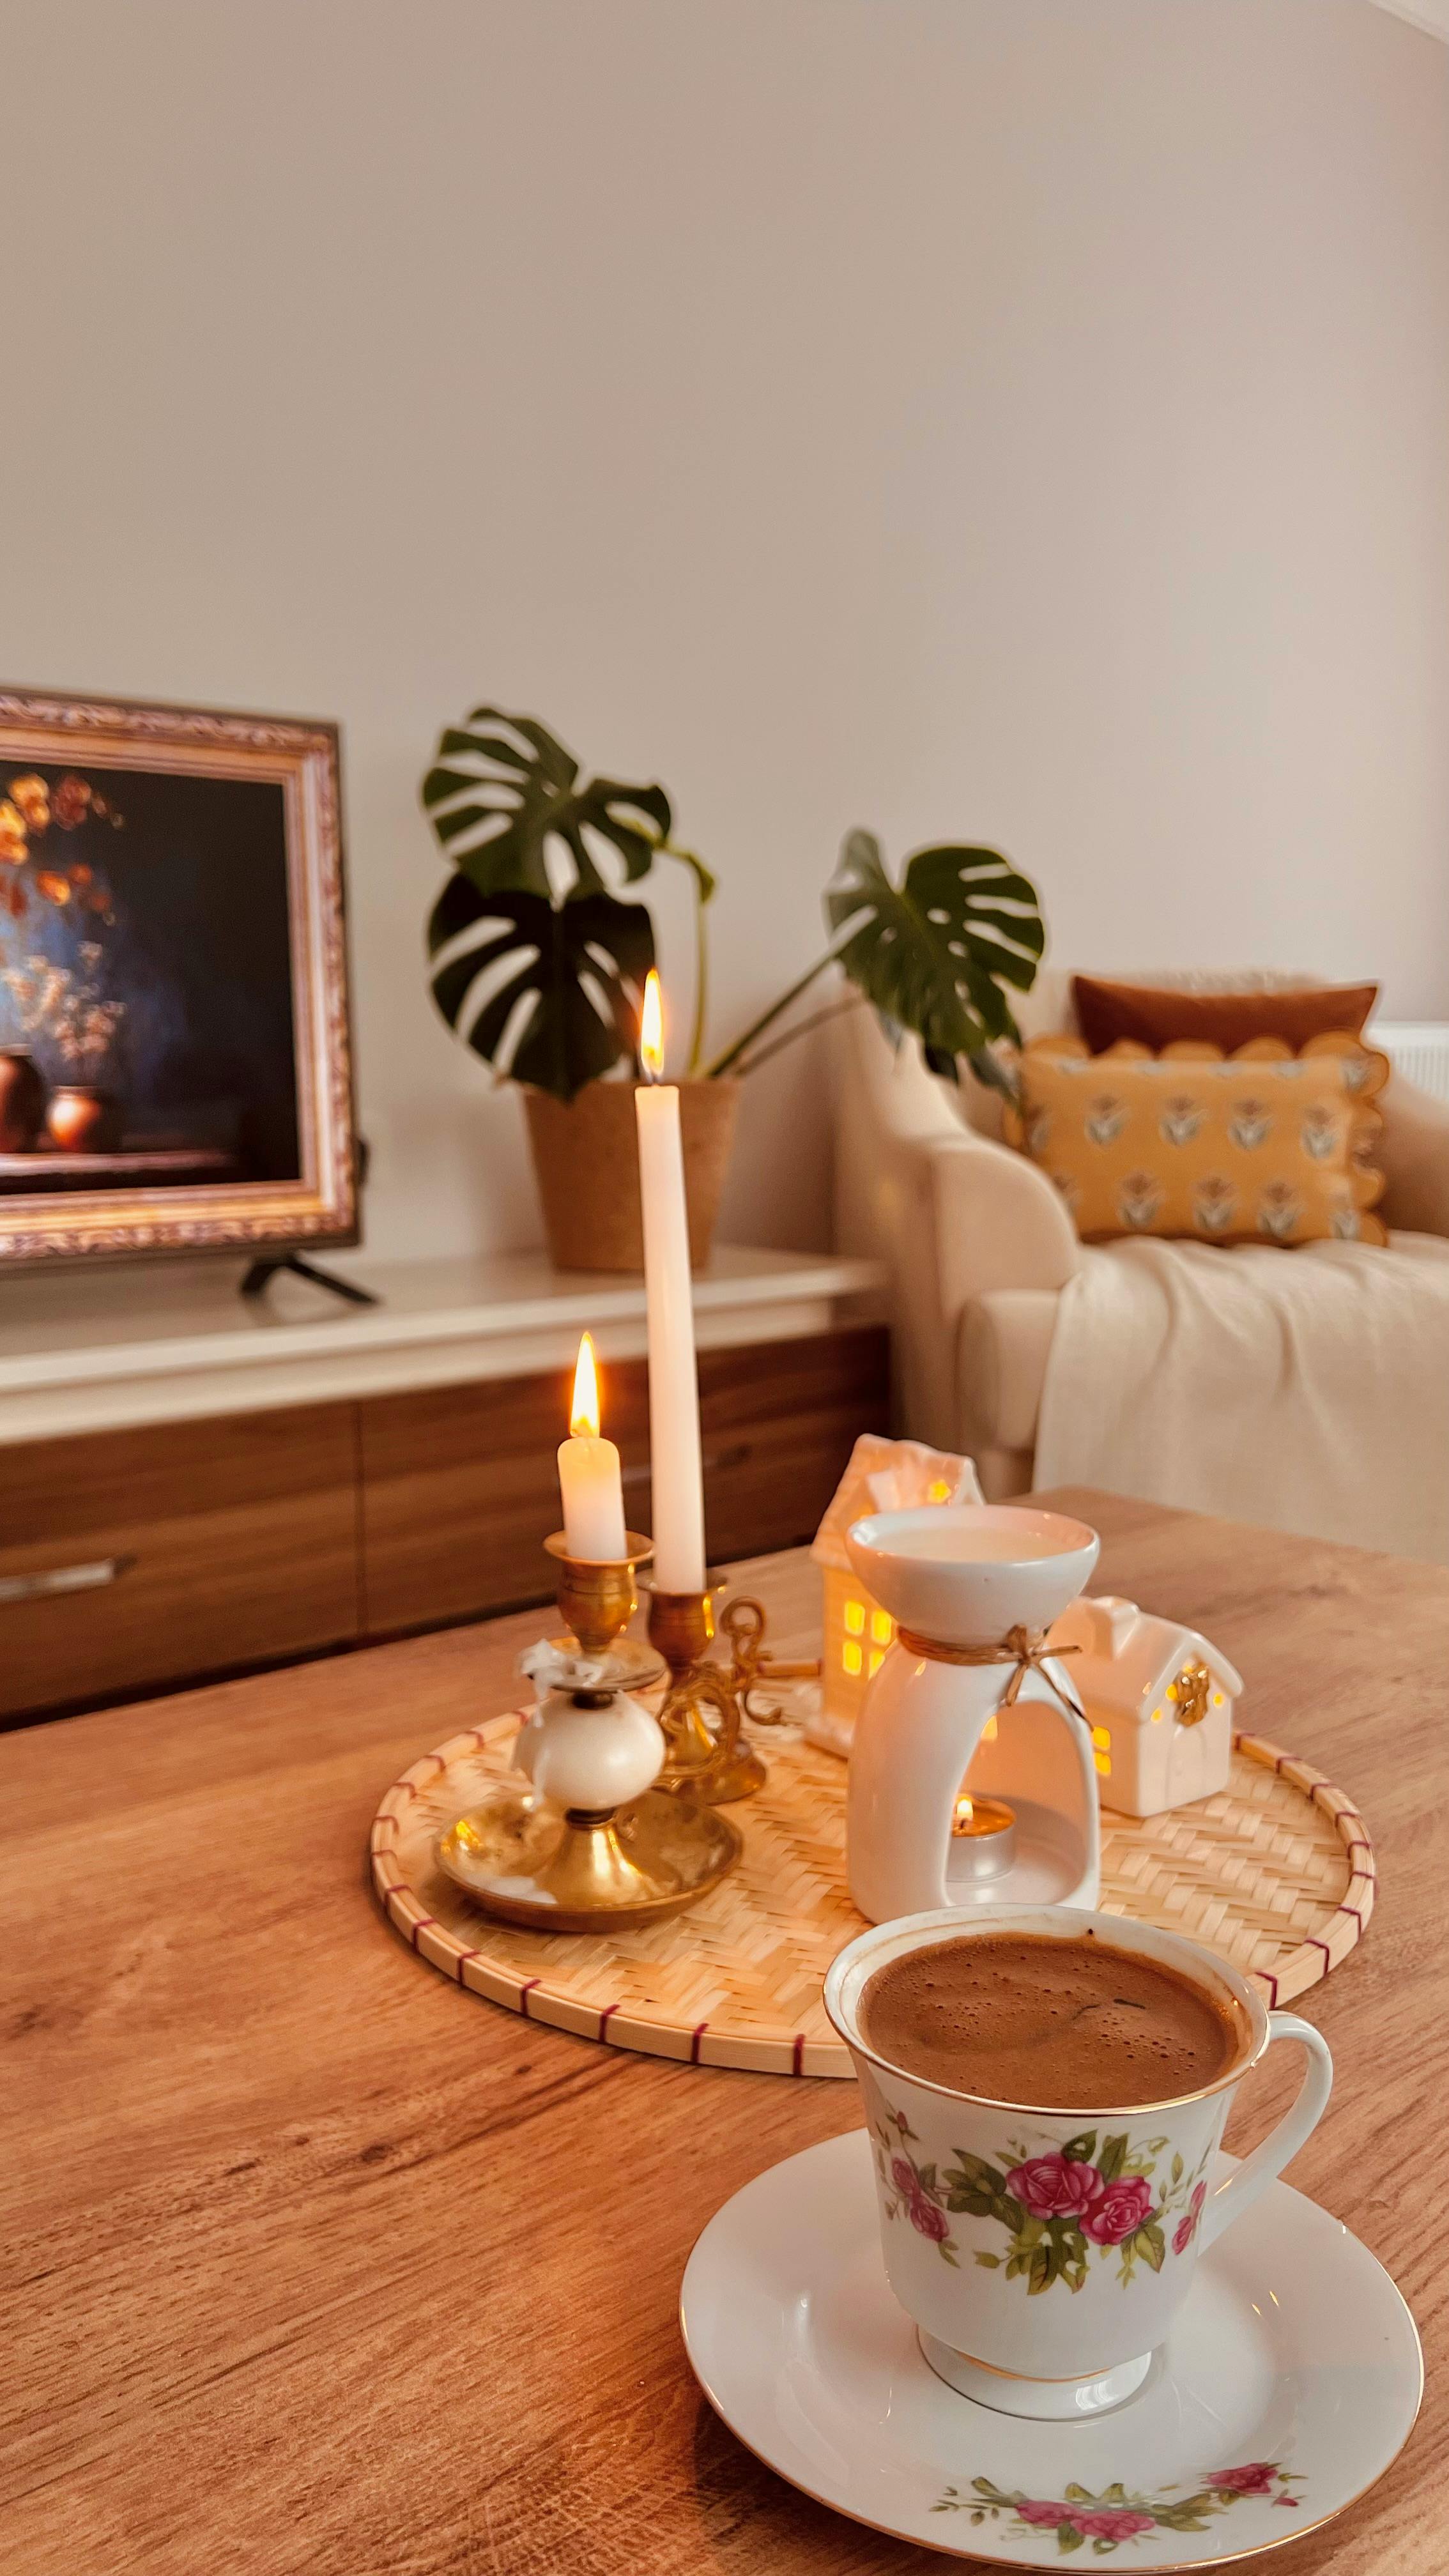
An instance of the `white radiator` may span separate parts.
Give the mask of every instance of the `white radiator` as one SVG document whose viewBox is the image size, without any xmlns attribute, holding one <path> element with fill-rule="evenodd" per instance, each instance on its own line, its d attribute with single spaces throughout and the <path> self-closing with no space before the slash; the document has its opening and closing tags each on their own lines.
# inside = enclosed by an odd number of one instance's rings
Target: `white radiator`
<svg viewBox="0 0 1449 2576">
<path fill-rule="evenodd" d="M 1449 1102 L 1449 1023 L 1400 1023 L 1372 1022 L 1364 1033 L 1369 1042 L 1387 1055 L 1396 1071 L 1424 1090 Z"/>
</svg>

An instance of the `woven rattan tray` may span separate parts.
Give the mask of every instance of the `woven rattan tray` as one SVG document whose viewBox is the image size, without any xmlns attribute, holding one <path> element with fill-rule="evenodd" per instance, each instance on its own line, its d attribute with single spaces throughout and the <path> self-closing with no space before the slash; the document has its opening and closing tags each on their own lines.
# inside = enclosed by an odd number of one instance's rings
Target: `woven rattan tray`
<svg viewBox="0 0 1449 2576">
<path fill-rule="evenodd" d="M 508 1772 L 517 1712 L 465 1732 L 415 1764 L 386 1792 L 371 1829 L 372 1879 L 390 1923 L 425 1960 L 473 1992 L 534 2019 L 608 2044 L 697 2063 L 799 2075 L 848 2076 L 849 2058 L 824 2016 L 820 1987 L 830 1958 L 862 1925 L 844 1889 L 845 1763 L 775 1729 L 760 1736 L 770 1775 L 759 1795 L 728 1810 L 745 1834 L 744 1858 L 728 1880 L 684 1914 L 636 1932 L 575 1936 L 514 1930 L 485 1916 L 439 1871 L 432 1855 L 441 1832 Z M 1321 1978 L 1356 1944 L 1374 1903 L 1375 1867 L 1368 1832 L 1355 1806 L 1317 1771 L 1251 1735 L 1237 1737 L 1226 1792 L 1143 1822 L 1103 1813 L 1103 1908 L 1193 1936 L 1254 1977 L 1269 2004 L 1287 2003 Z"/>
</svg>

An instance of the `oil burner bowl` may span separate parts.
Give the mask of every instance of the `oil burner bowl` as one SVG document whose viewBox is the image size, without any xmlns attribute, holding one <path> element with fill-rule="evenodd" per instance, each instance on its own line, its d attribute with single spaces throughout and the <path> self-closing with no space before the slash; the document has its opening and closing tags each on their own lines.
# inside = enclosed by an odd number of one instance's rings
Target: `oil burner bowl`
<svg viewBox="0 0 1449 2576">
<path fill-rule="evenodd" d="M 1003 1505 L 926 1506 L 864 1517 L 847 1532 L 845 1544 L 857 1577 L 903 1628 L 945 1644 L 977 1646 L 998 1642 L 1016 1625 L 1043 1632 L 1083 1590 L 1095 1567 L 1101 1544 L 1096 1532 L 1070 1517 L 1028 1507 Z M 1020 1544 L 1020 1555 L 974 1556 L 972 1544 L 999 1547 Z"/>
</svg>

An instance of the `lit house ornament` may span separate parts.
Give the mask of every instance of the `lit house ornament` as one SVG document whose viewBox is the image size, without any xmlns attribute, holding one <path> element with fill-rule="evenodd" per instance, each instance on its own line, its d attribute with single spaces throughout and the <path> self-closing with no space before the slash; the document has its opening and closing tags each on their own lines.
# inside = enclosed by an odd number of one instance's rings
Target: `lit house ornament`
<svg viewBox="0 0 1449 2576">
<path fill-rule="evenodd" d="M 895 1623 L 883 1606 L 873 1598 L 851 1566 L 845 1540 L 852 1523 L 868 1515 L 932 1504 L 982 1501 L 973 1462 L 955 1453 L 939 1452 L 917 1441 L 862 1434 L 857 1439 L 843 1478 L 821 1522 L 811 1552 L 822 1573 L 822 1674 L 819 1712 L 805 1716 L 806 1736 L 826 1749 L 847 1754 L 857 1715 L 870 1679 L 879 1668 L 895 1634 Z"/>
<path fill-rule="evenodd" d="M 1112 1595 L 1074 1602 L 1053 1625 L 1049 1639 L 1054 1646 L 1076 1646 L 1070 1665 L 1072 1684 L 1089 1722 L 1102 1805 L 1128 1815 L 1146 1817 L 1213 1795 L 1228 1786 L 1235 1704 L 1244 1684 L 1232 1664 L 1203 1635 Z"/>
</svg>

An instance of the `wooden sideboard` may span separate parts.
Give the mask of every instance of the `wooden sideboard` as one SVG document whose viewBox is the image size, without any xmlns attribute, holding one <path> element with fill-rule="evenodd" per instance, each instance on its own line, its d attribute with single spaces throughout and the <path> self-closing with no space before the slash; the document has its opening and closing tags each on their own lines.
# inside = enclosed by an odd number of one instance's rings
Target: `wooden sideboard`
<svg viewBox="0 0 1449 2576">
<path fill-rule="evenodd" d="M 557 1367 L 522 1374 L 0 1445 L 0 1723 L 457 1621 L 548 1596 L 543 1537 L 559 1523 L 555 1451 L 566 1422 L 570 1371 Z M 882 1325 L 852 1325 L 699 1352 L 709 1548 L 721 1561 L 790 1545 L 811 1536 L 859 1432 L 888 1427 L 888 1337 Z M 650 1527 L 646 1364 L 630 1357 L 608 1366 L 609 1431 L 621 1448 L 630 1525 Z"/>
</svg>

